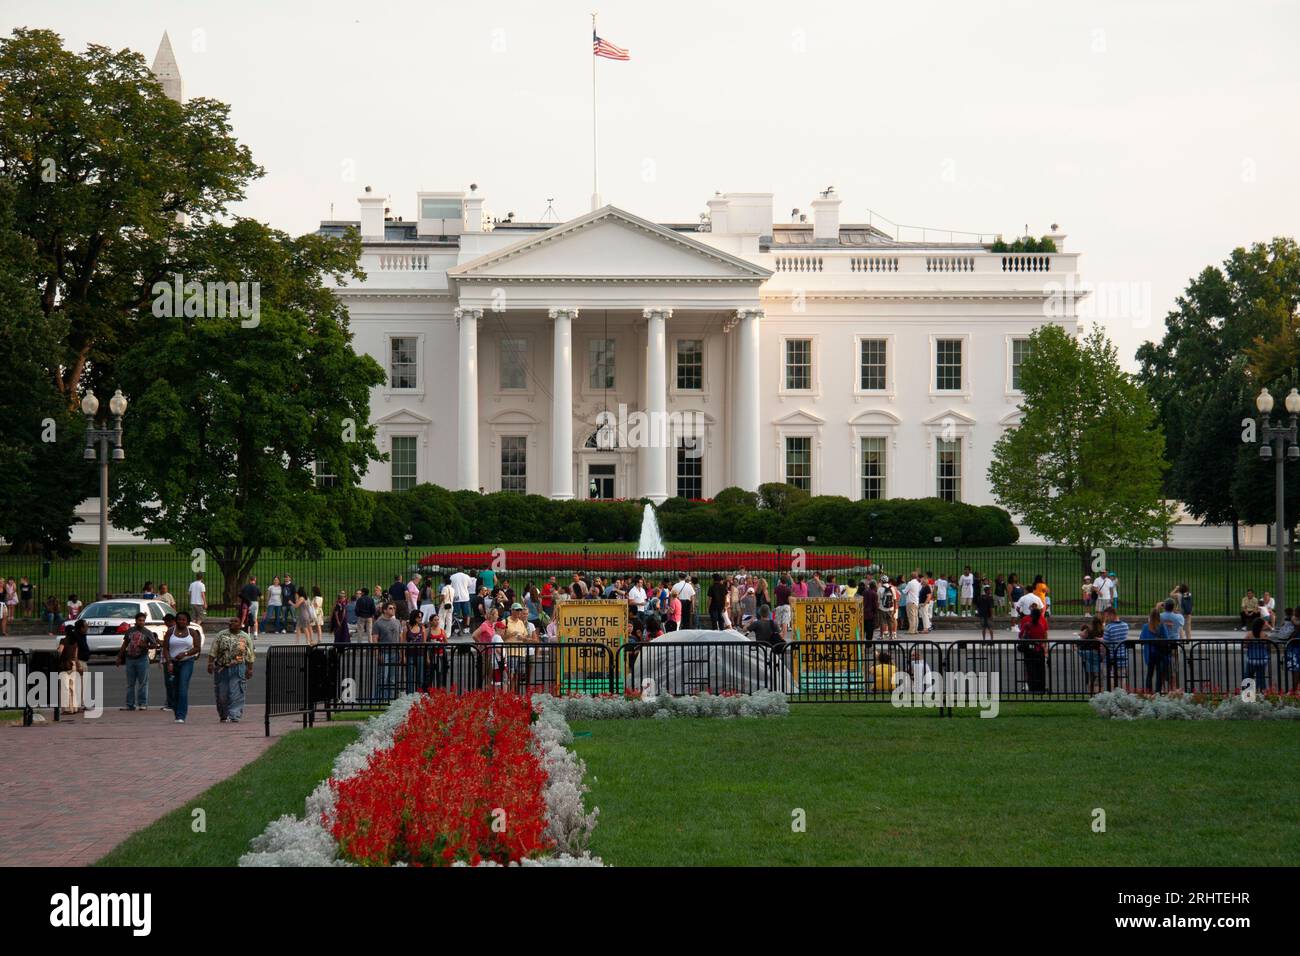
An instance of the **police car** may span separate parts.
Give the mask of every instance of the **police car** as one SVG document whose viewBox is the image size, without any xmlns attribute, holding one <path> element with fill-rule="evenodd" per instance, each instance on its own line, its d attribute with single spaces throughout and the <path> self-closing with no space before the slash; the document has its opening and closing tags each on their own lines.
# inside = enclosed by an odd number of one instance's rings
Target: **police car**
<svg viewBox="0 0 1300 956">
<path fill-rule="evenodd" d="M 128 597 L 120 597 L 93 602 L 83 608 L 78 617 L 86 622 L 88 643 L 92 655 L 103 654 L 116 654 L 121 647 L 123 637 L 135 621 L 136 614 L 142 612 L 146 615 L 145 626 L 160 642 L 166 631 L 164 615 L 172 612 L 170 607 L 162 600 Z M 191 626 L 197 629 L 201 651 L 204 637 L 201 625 L 191 621 Z M 74 622 L 65 622 L 65 629 L 70 629 Z M 150 658 L 154 659 L 156 655 L 151 653 Z"/>
</svg>

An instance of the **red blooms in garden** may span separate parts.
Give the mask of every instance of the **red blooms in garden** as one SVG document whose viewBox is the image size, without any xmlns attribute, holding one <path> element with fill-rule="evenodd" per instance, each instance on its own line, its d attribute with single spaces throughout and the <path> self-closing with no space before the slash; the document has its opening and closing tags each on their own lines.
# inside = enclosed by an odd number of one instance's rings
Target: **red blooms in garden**
<svg viewBox="0 0 1300 956">
<path fill-rule="evenodd" d="M 458 696 L 442 690 L 422 695 L 395 736 L 393 746 L 374 753 L 366 770 L 344 781 L 330 781 L 337 797 L 332 832 L 343 857 L 361 864 L 382 866 L 396 864 L 440 866 L 462 861 L 472 865 L 486 860 L 504 864 L 543 854 L 553 846 L 546 838 L 545 769 L 529 747 L 532 708 L 528 697 L 480 690 Z"/>
<path fill-rule="evenodd" d="M 509 550 L 504 553 L 505 562 L 503 566 L 512 570 L 557 571 L 580 569 L 591 571 L 627 571 L 634 568 L 641 572 L 710 571 L 743 566 L 750 571 L 775 572 L 790 570 L 792 553 L 769 550 L 715 552 L 669 551 L 659 558 L 640 558 L 628 552 L 536 551 Z M 860 554 L 807 553 L 802 556 L 802 567 L 808 571 L 823 570 L 844 570 L 871 565 L 871 560 Z M 421 566 L 464 567 L 494 567 L 494 552 L 439 552 L 420 559 Z"/>
</svg>

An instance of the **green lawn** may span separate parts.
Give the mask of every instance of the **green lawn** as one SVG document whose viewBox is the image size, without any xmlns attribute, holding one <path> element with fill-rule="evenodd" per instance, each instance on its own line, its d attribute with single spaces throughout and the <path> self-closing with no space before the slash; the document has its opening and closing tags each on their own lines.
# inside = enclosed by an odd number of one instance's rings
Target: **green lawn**
<svg viewBox="0 0 1300 956">
<path fill-rule="evenodd" d="M 1079 705 L 1005 705 L 995 720 L 960 713 L 952 719 L 863 705 L 795 705 L 791 717 L 767 719 L 575 722 L 576 750 L 588 763 L 589 802 L 601 808 L 592 849 L 612 865 L 1290 865 L 1300 862 L 1300 824 L 1293 799 L 1300 781 L 1300 738 L 1293 722 L 1106 721 Z M 1106 833 L 1092 832 L 1094 807 L 1106 812 Z M 792 811 L 806 812 L 806 833 L 792 833 Z"/>
<path fill-rule="evenodd" d="M 249 844 L 273 820 L 286 813 L 302 815 L 306 796 L 331 772 L 334 759 L 343 748 L 356 739 L 357 728 L 354 723 L 294 731 L 277 740 L 261 757 L 225 780 L 136 833 L 97 862 L 96 866 L 234 866 Z M 191 811 L 199 807 L 206 811 L 206 832 L 193 833 Z"/>
</svg>

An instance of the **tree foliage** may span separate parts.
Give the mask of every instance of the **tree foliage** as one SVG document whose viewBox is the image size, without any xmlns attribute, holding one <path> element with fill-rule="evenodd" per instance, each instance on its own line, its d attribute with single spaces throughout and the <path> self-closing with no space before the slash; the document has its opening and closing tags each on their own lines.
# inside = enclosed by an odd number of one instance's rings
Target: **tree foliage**
<svg viewBox="0 0 1300 956">
<path fill-rule="evenodd" d="M 77 410 L 84 391 L 94 389 L 104 397 L 122 384 L 116 372 L 116 358 L 141 343 L 145 331 L 138 314 L 151 303 L 153 283 L 174 273 L 198 272 L 206 254 L 205 231 L 262 171 L 230 134 L 226 105 L 205 98 L 178 104 L 167 97 L 139 53 L 90 44 L 82 54 L 66 49 L 53 31 L 20 28 L 0 41 L 0 184 L 4 209 L 0 219 L 0 349 L 4 349 L 0 385 L 0 446 L 7 452 L 0 476 L 0 532 L 14 547 L 66 550 L 76 503 L 94 491 L 94 468 L 81 458 L 84 424 Z M 47 435 L 49 419 L 55 420 L 56 442 L 33 440 Z"/>
<path fill-rule="evenodd" d="M 1258 416 L 1253 400 L 1261 387 L 1269 387 L 1280 407 L 1285 394 L 1300 382 L 1296 370 L 1300 365 L 1300 248 L 1293 239 L 1275 238 L 1271 242 L 1236 248 L 1220 267 L 1208 267 L 1192 279 L 1166 318 L 1166 331 L 1160 343 L 1146 343 L 1138 349 L 1139 377 L 1156 404 L 1172 466 L 1165 481 L 1168 495 L 1182 500 L 1190 514 L 1208 523 L 1271 522 L 1274 517 L 1274 470 L 1258 459 L 1258 444 L 1243 442 L 1244 422 Z M 1295 469 L 1286 469 L 1286 506 L 1289 515 L 1300 514 L 1300 478 Z"/>
<path fill-rule="evenodd" d="M 1071 545 L 1087 563 L 1093 548 L 1108 544 L 1137 544 L 1162 537 L 1172 518 L 1162 499 L 1162 479 L 1166 469 L 1161 432 L 1154 407 L 1144 390 L 1118 367 L 1115 350 L 1099 326 L 1079 340 L 1052 324 L 1037 329 L 1030 337 L 1031 361 L 1021 368 L 1022 420 L 1018 427 L 1005 433 L 995 444 L 988 477 L 997 500 L 1043 538 Z"/>
<path fill-rule="evenodd" d="M 370 390 L 384 381 L 379 363 L 352 350 L 345 308 L 322 280 L 327 275 L 339 281 L 356 272 L 360 247 L 355 235 L 342 241 L 310 235 L 294 239 L 247 219 L 228 226 L 210 225 L 204 229 L 208 261 L 197 277 L 260 282 L 260 311 L 255 324 L 232 317 L 149 317 L 149 337 L 119 359 L 119 375 L 133 401 L 124 422 L 127 459 L 118 466 L 119 483 L 112 513 L 115 521 L 189 548 L 200 548 L 223 570 L 227 602 L 264 546 L 292 548 L 307 553 L 345 546 L 344 527 L 362 521 L 370 500 L 358 487 L 369 462 L 381 459 L 369 420 Z M 329 487 L 316 482 L 319 473 L 331 476 Z"/>
</svg>

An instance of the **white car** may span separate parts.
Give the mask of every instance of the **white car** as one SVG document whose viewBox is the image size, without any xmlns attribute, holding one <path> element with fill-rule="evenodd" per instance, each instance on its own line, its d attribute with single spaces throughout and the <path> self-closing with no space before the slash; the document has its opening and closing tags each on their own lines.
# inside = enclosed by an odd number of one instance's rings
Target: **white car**
<svg viewBox="0 0 1300 956">
<path fill-rule="evenodd" d="M 145 625 L 160 641 L 167 630 L 163 615 L 173 613 L 166 603 L 156 599 L 132 598 L 127 597 L 96 601 L 83 608 L 77 618 L 86 621 L 88 643 L 92 655 L 101 654 L 116 654 L 121 647 L 123 636 L 134 623 L 136 614 L 142 612 L 146 615 Z M 192 621 L 190 625 L 198 629 L 201 651 L 204 637 L 202 626 Z M 65 630 L 70 628 L 75 622 L 65 622 Z M 155 654 L 151 653 L 149 658 L 154 659 Z"/>
</svg>

